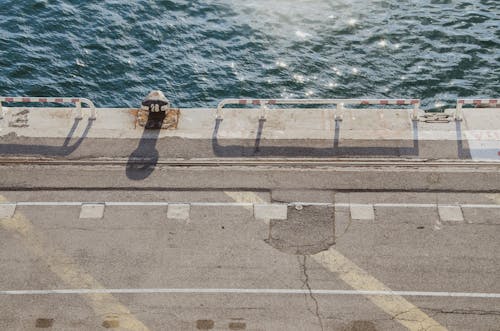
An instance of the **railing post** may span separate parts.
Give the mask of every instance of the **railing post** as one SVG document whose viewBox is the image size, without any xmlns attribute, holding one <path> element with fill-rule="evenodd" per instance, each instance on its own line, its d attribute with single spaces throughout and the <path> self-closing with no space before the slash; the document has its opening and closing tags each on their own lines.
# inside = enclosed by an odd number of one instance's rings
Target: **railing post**
<svg viewBox="0 0 500 331">
<path fill-rule="evenodd" d="M 455 113 L 455 120 L 457 121 L 461 121 L 463 117 L 462 115 L 463 115 L 462 107 L 463 107 L 464 100 L 457 100 L 457 103 Z"/>
<path fill-rule="evenodd" d="M 412 120 L 414 121 L 418 120 L 418 111 L 420 107 L 420 102 L 417 102 L 413 104 Z"/>
<path fill-rule="evenodd" d="M 216 119 L 218 120 L 222 120 L 223 119 L 222 114 L 223 101 L 219 103 L 217 107 L 216 115 Z"/>
<path fill-rule="evenodd" d="M 4 111 L 1 100 L 0 103 L 0 119 L 4 119 L 3 118 L 5 114 L 4 115 Z"/>
<path fill-rule="evenodd" d="M 81 106 L 81 102 L 79 101 L 75 102 L 75 104 L 76 108 L 79 113 L 79 116 L 76 117 L 76 119 L 82 119 L 83 117 L 83 111 Z"/>
<path fill-rule="evenodd" d="M 336 104 L 336 111 L 339 113 L 335 115 L 335 121 L 341 121 L 343 120 L 344 110 L 345 112 L 344 104 L 343 102 Z"/>
<path fill-rule="evenodd" d="M 266 120 L 267 110 L 267 105 L 268 101 L 266 100 L 262 100 L 261 103 L 261 111 L 260 120 Z"/>
</svg>

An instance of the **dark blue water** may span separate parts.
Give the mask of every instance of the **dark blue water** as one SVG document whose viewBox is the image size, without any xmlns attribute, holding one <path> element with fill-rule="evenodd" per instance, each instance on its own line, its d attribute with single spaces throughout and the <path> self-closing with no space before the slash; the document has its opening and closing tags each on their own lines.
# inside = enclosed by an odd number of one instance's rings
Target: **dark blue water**
<svg viewBox="0 0 500 331">
<path fill-rule="evenodd" d="M 150 89 L 161 89 L 178 106 L 185 107 L 215 105 L 219 99 L 230 97 L 293 97 L 302 98 L 379 97 L 416 97 L 424 99 L 425 108 L 452 104 L 456 97 L 498 97 L 500 93 L 500 0 L 393 0 L 383 1 L 361 0 L 316 0 L 310 1 L 256 0 L 172 1 L 66 0 L 0 0 L 0 95 L 57 96 L 78 96 L 91 98 L 98 106 L 137 106 Z"/>
</svg>

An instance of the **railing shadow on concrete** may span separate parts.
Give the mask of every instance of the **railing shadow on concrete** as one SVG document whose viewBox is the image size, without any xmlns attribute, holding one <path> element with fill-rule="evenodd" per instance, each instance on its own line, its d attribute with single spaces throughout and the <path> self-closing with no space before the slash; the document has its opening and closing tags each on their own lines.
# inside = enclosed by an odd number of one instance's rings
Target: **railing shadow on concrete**
<svg viewBox="0 0 500 331">
<path fill-rule="evenodd" d="M 0 143 L 0 155 L 25 156 L 59 157 L 68 156 L 78 149 L 86 138 L 93 124 L 94 120 L 88 120 L 87 124 L 82 134 L 74 143 L 70 145 L 74 134 L 79 125 L 82 120 L 81 118 L 75 118 L 72 126 L 65 139 L 62 146 L 38 145 L 34 144 Z M 9 137 L 2 137 L 5 139 Z"/>
<path fill-rule="evenodd" d="M 161 125 L 166 115 L 165 113 L 161 112 L 157 113 L 154 113 L 154 116 L 150 116 L 146 124 L 137 148 L 130 154 L 126 167 L 126 176 L 132 180 L 143 180 L 149 177 L 155 169 L 159 158 L 159 153 L 156 146 L 159 137 Z"/>
<path fill-rule="evenodd" d="M 464 148 L 463 142 L 462 131 L 462 121 L 457 121 L 455 122 L 456 130 L 457 151 L 458 158 L 461 159 L 471 159 L 471 155 L 470 150 L 469 148 Z"/>
<path fill-rule="evenodd" d="M 369 147 L 359 146 L 340 146 L 340 141 L 341 121 L 336 120 L 333 141 L 333 145 L 329 147 L 284 146 L 261 146 L 261 139 L 264 126 L 265 120 L 259 120 L 254 146 L 234 145 L 220 145 L 218 135 L 222 119 L 216 119 L 212 136 L 212 145 L 213 153 L 219 157 L 317 157 L 347 157 L 370 156 L 374 157 L 378 156 L 385 157 L 391 156 L 395 157 L 400 156 L 419 156 L 418 121 L 412 121 L 412 130 L 413 134 L 411 147 L 406 147 L 398 146 L 394 147 L 374 146 Z"/>
</svg>

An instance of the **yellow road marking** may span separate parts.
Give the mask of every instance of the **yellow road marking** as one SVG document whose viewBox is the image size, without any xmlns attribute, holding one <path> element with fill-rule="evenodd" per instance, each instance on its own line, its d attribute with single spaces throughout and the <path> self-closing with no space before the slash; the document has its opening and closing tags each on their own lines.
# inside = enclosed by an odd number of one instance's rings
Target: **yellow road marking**
<svg viewBox="0 0 500 331">
<path fill-rule="evenodd" d="M 310 256 L 317 262 L 334 274 L 354 289 L 359 290 L 388 291 L 392 290 L 374 277 L 369 274 L 336 250 L 332 248 L 328 250 Z M 397 321 L 412 331 L 422 330 L 443 331 L 447 329 L 423 312 L 419 308 L 400 296 L 379 296 L 367 295 L 367 298 L 373 303 L 391 316 Z"/>
<path fill-rule="evenodd" d="M 62 280 L 67 285 L 71 288 L 105 289 L 104 287 L 88 273 L 84 270 L 71 258 L 39 234 L 33 225 L 25 216 L 18 212 L 11 218 L 0 219 L 0 227 L 4 229 L 20 235 L 29 250 L 37 257 L 43 260 L 50 270 Z M 131 313 L 129 309 L 119 302 L 115 297 L 108 293 L 97 294 L 82 294 L 97 316 L 101 316 L 104 319 L 103 326 L 110 325 L 119 325 L 120 329 L 124 330 L 139 331 L 148 331 L 149 329 Z M 7 202 L 4 197 L 0 195 L 0 202 Z"/>
<path fill-rule="evenodd" d="M 336 275 L 347 284 L 356 290 L 392 291 L 392 290 L 362 269 L 343 255 L 331 247 L 329 250 L 310 256 L 317 262 L 325 268 Z M 381 296 L 367 295 L 366 297 L 374 304 L 392 317 L 393 319 L 412 331 L 419 331 L 423 330 L 434 331 L 446 331 L 448 330 L 422 311 L 416 306 L 409 302 L 401 296 Z M 225 192 L 228 196 L 232 198 L 237 202 L 248 202 L 263 203 L 262 199 L 252 192 Z"/>
</svg>

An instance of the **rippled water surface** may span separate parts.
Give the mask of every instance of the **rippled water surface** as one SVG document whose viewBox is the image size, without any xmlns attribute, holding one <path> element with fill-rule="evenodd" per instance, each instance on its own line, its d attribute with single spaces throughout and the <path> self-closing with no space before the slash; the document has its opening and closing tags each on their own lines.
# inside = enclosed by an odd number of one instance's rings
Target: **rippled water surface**
<svg viewBox="0 0 500 331">
<path fill-rule="evenodd" d="M 215 105 L 219 99 L 230 97 L 296 97 L 300 98 L 381 97 L 418 97 L 423 99 L 426 109 L 449 104 L 458 96 L 498 97 L 500 93 L 500 0 L 331 0 L 289 1 L 279 0 L 157 1 L 81 0 L 0 0 L 0 95 L 59 96 L 89 97 L 99 106 L 137 106 L 150 89 L 162 89 L 176 106 L 185 107 Z"/>
</svg>

